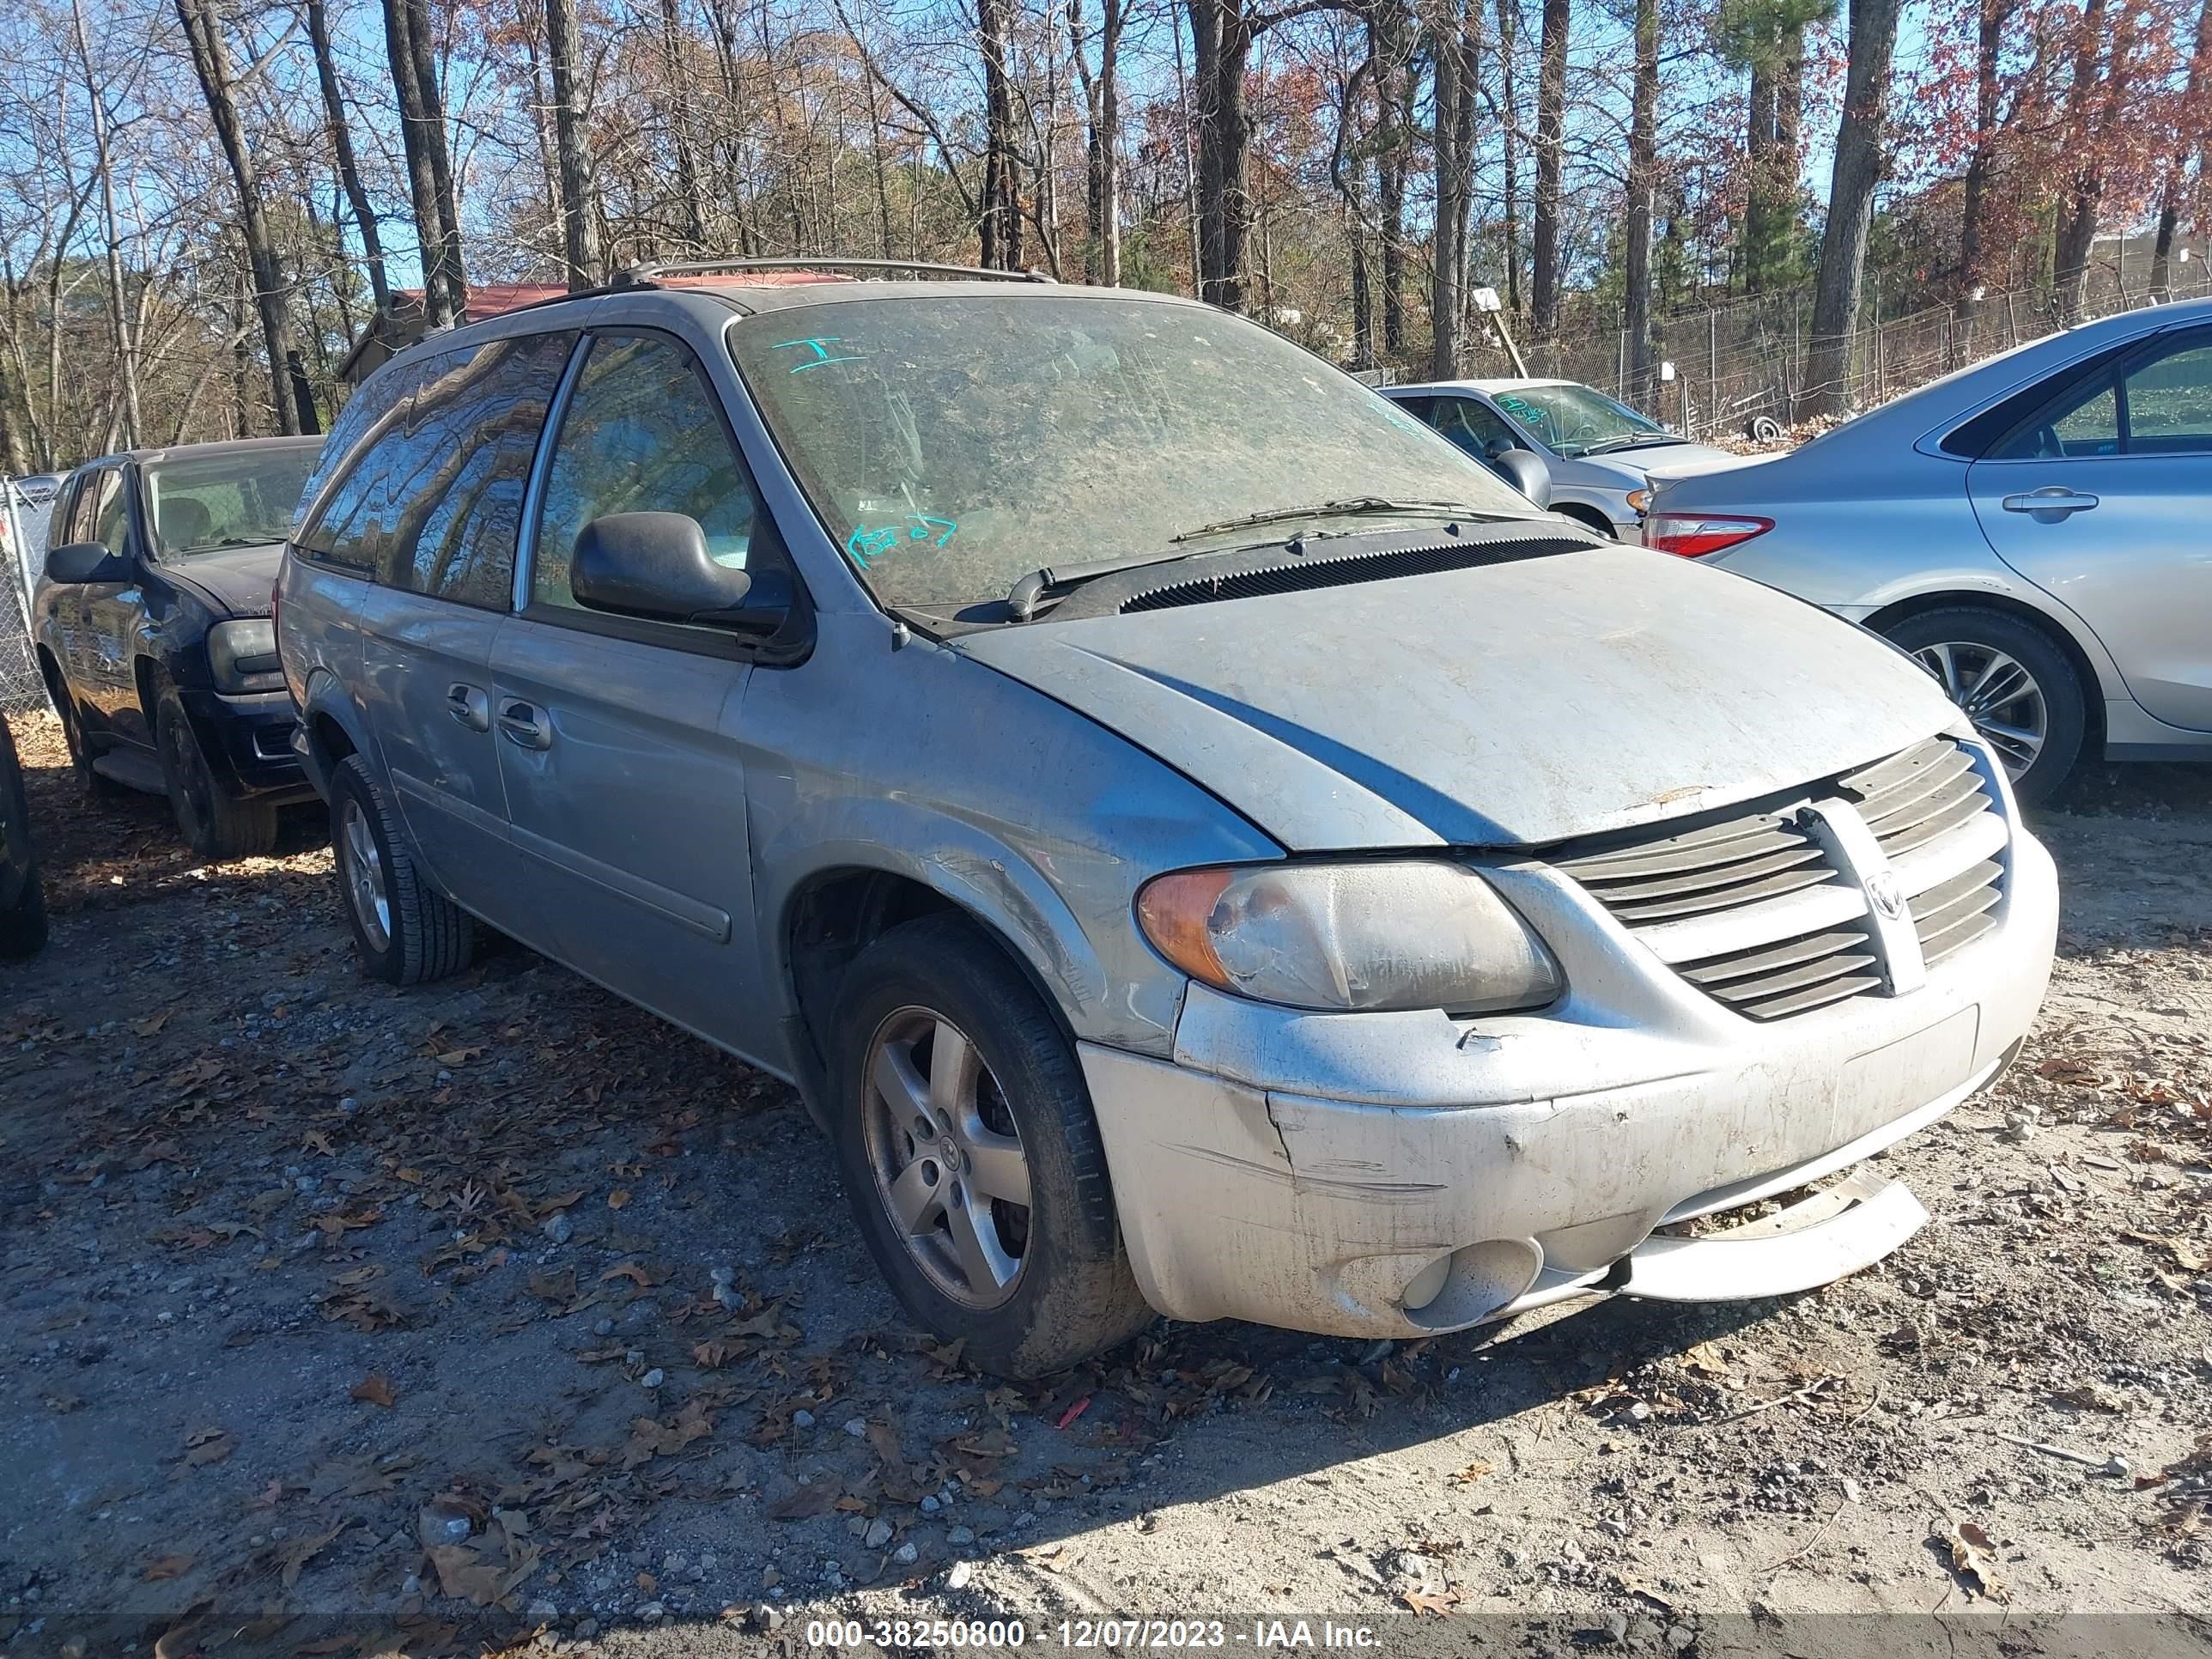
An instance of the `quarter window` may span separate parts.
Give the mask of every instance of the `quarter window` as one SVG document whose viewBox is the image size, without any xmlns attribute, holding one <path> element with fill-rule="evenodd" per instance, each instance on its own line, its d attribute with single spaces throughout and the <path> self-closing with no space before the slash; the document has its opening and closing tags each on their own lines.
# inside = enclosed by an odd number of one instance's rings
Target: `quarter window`
<svg viewBox="0 0 2212 1659">
<path fill-rule="evenodd" d="M 2203 454 L 2212 451 L 2212 340 L 2198 333 L 2193 341 L 2130 373 L 2124 380 L 2129 453 Z"/>
<path fill-rule="evenodd" d="M 574 545 L 583 529 L 596 519 L 619 513 L 652 511 L 683 514 L 699 522 L 716 562 L 741 569 L 755 562 L 755 526 L 763 522 L 752 482 L 732 441 L 712 390 L 702 380 L 690 352 L 672 341 L 647 335 L 597 337 L 570 395 L 547 478 L 532 561 L 532 603 L 577 609 L 569 579 Z"/>
<path fill-rule="evenodd" d="M 1995 459 L 2015 459 L 2102 458 L 2116 455 L 2193 455 L 2212 453 L 2212 338 L 2197 329 L 2163 341 L 2153 356 L 2126 368 L 2124 359 L 2103 367 L 2019 428 L 1995 453 Z"/>
</svg>

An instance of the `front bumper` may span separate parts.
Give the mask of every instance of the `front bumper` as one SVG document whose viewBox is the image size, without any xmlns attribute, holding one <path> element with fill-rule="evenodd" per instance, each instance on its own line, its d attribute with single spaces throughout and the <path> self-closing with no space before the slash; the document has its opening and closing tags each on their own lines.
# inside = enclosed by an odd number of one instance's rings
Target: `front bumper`
<svg viewBox="0 0 2212 1659">
<path fill-rule="evenodd" d="M 281 805 L 314 798 L 293 747 L 292 736 L 298 728 L 297 710 L 288 690 L 229 695 L 208 689 L 184 693 L 186 708 L 219 781 L 236 797 L 270 799 Z"/>
<path fill-rule="evenodd" d="M 1925 1218 L 1908 1193 L 1865 1182 L 1732 1234 L 1684 1240 L 1654 1230 L 1785 1192 L 1844 1168 L 1924 1126 L 1992 1080 L 2016 1050 L 2044 996 L 2057 927 L 2056 877 L 2047 853 L 2015 828 L 2000 923 L 1902 996 L 1863 996 L 1765 1024 L 1741 1018 L 1661 965 L 1567 877 L 1539 864 L 1492 874 L 1562 959 L 1571 996 L 1545 1015 L 1453 1018 L 1440 1012 L 1316 1016 L 1190 989 L 1172 1064 L 1088 1043 L 1079 1050 L 1103 1138 L 1124 1236 L 1140 1288 L 1160 1312 L 1188 1321 L 1232 1317 L 1344 1336 L 1412 1337 L 1461 1328 L 1567 1297 L 1626 1292 L 1674 1299 L 1728 1299 L 1811 1288 L 1880 1259 Z"/>
</svg>

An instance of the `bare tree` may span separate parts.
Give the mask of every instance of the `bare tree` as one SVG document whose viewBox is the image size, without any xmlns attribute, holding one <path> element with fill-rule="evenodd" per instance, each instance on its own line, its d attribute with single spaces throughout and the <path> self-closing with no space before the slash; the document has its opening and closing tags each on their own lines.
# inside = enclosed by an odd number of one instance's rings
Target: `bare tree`
<svg viewBox="0 0 2212 1659">
<path fill-rule="evenodd" d="M 1857 323 L 1875 191 L 1883 168 L 1887 92 L 1901 0 L 1850 0 L 1849 47 L 1844 104 L 1833 159 L 1828 213 L 1820 252 L 1800 417 L 1841 413 L 1847 405 L 1852 343 Z"/>
<path fill-rule="evenodd" d="M 1651 319 L 1651 255 L 1657 184 L 1657 106 L 1659 92 L 1660 22 L 1658 0 L 1634 0 L 1632 28 L 1634 57 L 1626 187 L 1627 203 L 1625 243 L 1626 325 L 1629 341 L 1629 387 L 1631 401 L 1641 409 L 1652 406 L 1654 356 Z"/>
<path fill-rule="evenodd" d="M 1101 0 L 1098 67 L 1091 68 L 1083 20 L 1082 0 L 1067 0 L 1068 27 L 1086 107 L 1086 197 L 1088 237 L 1085 252 L 1085 279 L 1108 286 L 1121 284 L 1121 242 L 1120 218 L 1121 50 L 1127 20 L 1127 0 Z"/>
<path fill-rule="evenodd" d="M 361 236 L 375 308 L 380 313 L 390 313 L 391 300 L 378 216 L 365 186 L 351 140 L 342 88 L 331 42 L 325 0 L 306 0 L 306 17 L 311 48 L 325 114 L 325 134 L 331 149 L 333 163 Z"/>
<path fill-rule="evenodd" d="M 578 97 L 575 47 L 576 22 L 574 0 L 544 0 L 549 65 L 553 94 L 553 120 L 560 177 L 563 243 L 568 286 L 574 290 L 596 286 L 601 279 L 597 219 L 592 205 L 586 162 L 586 142 Z"/>
<path fill-rule="evenodd" d="M 1531 301 L 1533 328 L 1538 338 L 1549 341 L 1557 332 L 1561 276 L 1559 222 L 1561 202 L 1571 0 L 1543 0 L 1538 104 L 1535 138 L 1536 169 L 1532 244 Z"/>
</svg>

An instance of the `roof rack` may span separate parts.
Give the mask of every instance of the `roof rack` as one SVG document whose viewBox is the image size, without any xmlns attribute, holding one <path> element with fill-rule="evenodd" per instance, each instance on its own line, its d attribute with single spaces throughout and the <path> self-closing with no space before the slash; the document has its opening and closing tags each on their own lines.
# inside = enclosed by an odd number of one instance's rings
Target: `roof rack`
<svg viewBox="0 0 2212 1659">
<path fill-rule="evenodd" d="M 663 276 L 738 274 L 774 270 L 816 270 L 979 280 L 1051 283 L 1055 279 L 1042 271 L 994 270 L 933 262 L 888 259 L 798 257 L 785 258 L 763 258 L 641 264 L 619 270 L 608 285 L 610 289 L 652 287 Z"/>
</svg>

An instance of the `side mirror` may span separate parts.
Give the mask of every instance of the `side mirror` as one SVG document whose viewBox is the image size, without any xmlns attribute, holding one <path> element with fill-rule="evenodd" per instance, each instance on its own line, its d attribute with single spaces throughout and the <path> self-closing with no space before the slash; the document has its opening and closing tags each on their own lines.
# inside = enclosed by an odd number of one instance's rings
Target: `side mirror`
<svg viewBox="0 0 2212 1659">
<path fill-rule="evenodd" d="M 1505 454 L 1524 448 L 1510 436 L 1502 434 L 1489 440 L 1484 449 L 1484 454 L 1489 459 L 1495 461 Z"/>
<path fill-rule="evenodd" d="M 48 551 L 44 574 L 50 581 L 66 584 L 83 584 L 128 580 L 130 570 L 128 560 L 97 542 L 66 544 Z"/>
<path fill-rule="evenodd" d="M 1529 450 L 1511 447 L 1493 459 L 1492 465 L 1507 482 L 1540 508 L 1549 509 L 1552 495 L 1552 477 L 1544 459 Z"/>
<path fill-rule="evenodd" d="M 571 590 L 580 604 L 594 610 L 655 620 L 732 625 L 756 620 L 740 614 L 753 584 L 747 572 L 717 563 L 709 555 L 701 524 L 685 514 L 661 512 L 634 512 L 606 515 L 590 522 L 578 538 L 571 568 Z"/>
</svg>

